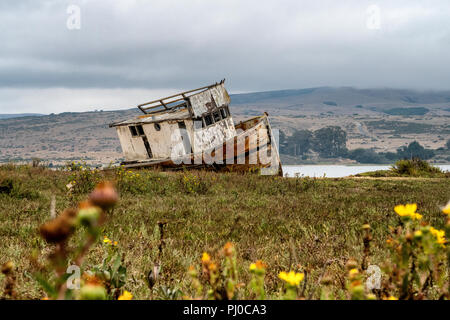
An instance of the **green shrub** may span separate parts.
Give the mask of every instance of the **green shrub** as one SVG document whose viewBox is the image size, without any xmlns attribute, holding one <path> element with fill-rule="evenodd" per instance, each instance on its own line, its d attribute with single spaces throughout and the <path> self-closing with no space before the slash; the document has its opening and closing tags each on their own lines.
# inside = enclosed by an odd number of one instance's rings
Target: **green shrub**
<svg viewBox="0 0 450 320">
<path fill-rule="evenodd" d="M 20 199 L 34 200 L 39 198 L 40 194 L 37 190 L 27 186 L 19 180 L 14 180 L 10 178 L 5 179 L 0 181 L 0 194 L 4 194 L 8 195 L 13 198 Z"/>
<path fill-rule="evenodd" d="M 70 171 L 71 175 L 69 176 L 68 181 L 67 187 L 71 190 L 73 194 L 84 194 L 88 193 L 93 190 L 96 184 L 100 183 L 100 173 L 98 169 L 92 169 L 85 163 L 81 163 L 71 162 L 66 166 L 66 170 Z"/>
<path fill-rule="evenodd" d="M 13 183 L 12 179 L 7 178 L 2 181 L 0 181 L 0 194 L 10 194 L 13 188 Z"/>
<path fill-rule="evenodd" d="M 429 176 L 443 174 L 442 170 L 437 167 L 432 166 L 427 162 L 418 158 L 415 158 L 411 160 L 400 160 L 396 162 L 392 169 L 396 173 L 400 175 L 417 176 Z"/>
<path fill-rule="evenodd" d="M 206 183 L 205 179 L 203 179 L 199 176 L 191 173 L 191 172 L 186 171 L 181 178 L 181 183 L 183 188 L 185 192 L 190 193 L 206 194 L 209 188 L 208 184 Z"/>
</svg>

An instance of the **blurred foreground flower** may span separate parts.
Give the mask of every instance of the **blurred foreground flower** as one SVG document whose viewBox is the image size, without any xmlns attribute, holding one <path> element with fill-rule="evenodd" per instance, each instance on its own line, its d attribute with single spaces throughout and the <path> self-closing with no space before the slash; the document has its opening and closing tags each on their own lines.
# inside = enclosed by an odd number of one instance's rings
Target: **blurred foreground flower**
<svg viewBox="0 0 450 320">
<path fill-rule="evenodd" d="M 264 279 L 265 277 L 266 268 L 267 266 L 260 260 L 258 260 L 254 263 L 250 264 L 249 269 L 252 275 L 252 279 L 250 283 L 250 287 L 257 297 L 261 300 L 265 299 Z"/>
<path fill-rule="evenodd" d="M 109 182 L 103 182 L 99 184 L 89 196 L 89 201 L 94 205 L 106 210 L 114 206 L 118 200 L 118 195 L 113 185 Z"/>
<path fill-rule="evenodd" d="M 289 273 L 282 271 L 284 272 L 280 272 L 278 277 L 285 282 L 286 286 L 286 291 L 284 295 L 284 299 L 289 300 L 293 300 L 297 298 L 298 296 L 298 288 L 301 282 L 303 281 L 304 277 L 304 273 L 297 273 L 294 271 L 290 271 Z"/>
<path fill-rule="evenodd" d="M 395 206 L 394 210 L 400 217 L 405 218 L 409 218 L 413 220 L 419 220 L 422 218 L 422 214 L 416 213 L 417 208 L 417 204 L 413 204 L 399 205 Z"/>
<path fill-rule="evenodd" d="M 436 243 L 440 244 L 443 247 L 445 247 L 446 240 L 445 237 L 445 231 L 443 230 L 438 230 L 432 227 L 430 227 L 430 231 L 432 235 L 436 237 Z"/>
<path fill-rule="evenodd" d="M 97 242 L 101 233 L 101 227 L 106 219 L 106 210 L 112 208 L 118 200 L 118 195 L 110 182 L 105 182 L 99 184 L 91 193 L 88 200 L 79 203 L 78 209 L 66 209 L 58 216 L 40 226 L 39 231 L 41 235 L 47 242 L 56 244 L 48 259 L 49 263 L 48 266 L 42 266 L 41 270 L 51 267 L 55 271 L 57 279 L 51 283 L 45 279 L 40 270 L 33 275 L 36 279 L 46 291 L 48 297 L 54 299 L 67 299 L 72 297 L 70 289 L 65 284 L 67 275 L 66 271 L 69 261 L 78 267 L 82 267 L 84 259 L 88 253 L 91 246 Z M 98 283 L 87 282 L 81 289 L 79 293 L 79 298 L 84 299 L 91 299 L 98 300 L 107 298 L 108 294 L 102 282 Z M 103 274 L 105 275 L 103 280 L 109 280 L 110 274 L 119 275 L 114 280 L 119 288 L 126 273 L 125 268 L 120 265 L 121 261 L 120 257 L 115 259 L 114 264 L 115 267 L 114 272 L 107 270 Z M 76 249 L 67 246 L 68 240 L 77 228 L 85 231 L 83 236 L 80 239 Z M 114 243 L 106 237 L 103 241 L 108 244 L 112 245 Z M 111 292 L 111 288 L 108 283 L 108 292 Z"/>
<path fill-rule="evenodd" d="M 441 208 L 443 213 L 447 215 L 450 215 L 450 201 L 442 208 Z"/>
<path fill-rule="evenodd" d="M 292 286 L 299 286 L 299 284 L 303 281 L 304 277 L 304 273 L 297 273 L 293 271 L 291 271 L 288 273 L 283 271 L 279 273 L 279 278 L 287 283 Z"/>
<path fill-rule="evenodd" d="M 41 235 L 47 242 L 52 243 L 57 243 L 64 242 L 74 232 L 75 228 L 77 213 L 74 209 L 65 209 L 64 212 L 52 220 L 49 221 L 42 225 L 39 230 Z"/>
<path fill-rule="evenodd" d="M 359 276 L 359 270 L 356 268 L 352 268 L 354 269 L 349 270 L 349 277 L 350 279 L 354 279 L 358 274 Z"/>
<path fill-rule="evenodd" d="M 113 242 L 106 236 L 104 236 L 103 243 L 107 244 L 111 244 Z"/>
<path fill-rule="evenodd" d="M 266 266 L 261 260 L 258 260 L 254 263 L 250 264 L 249 270 L 253 272 L 257 272 L 260 271 L 265 270 Z"/>
<path fill-rule="evenodd" d="M 227 242 L 224 247 L 224 252 L 225 256 L 231 256 L 233 255 L 235 251 L 234 246 L 231 242 Z"/>
<path fill-rule="evenodd" d="M 130 292 L 125 290 L 118 298 L 118 300 L 132 300 L 133 296 Z"/>
<path fill-rule="evenodd" d="M 7 261 L 9 262 L 4 263 L 1 268 L 1 273 L 5 274 L 3 275 L 7 275 L 9 274 L 14 270 L 15 266 L 13 262 L 11 261 Z"/>
<path fill-rule="evenodd" d="M 201 260 L 203 264 L 208 264 L 210 261 L 210 257 L 208 253 L 204 252 L 202 256 Z"/>
<path fill-rule="evenodd" d="M 83 300 L 106 300 L 107 296 L 106 290 L 105 289 L 102 285 L 92 284 L 87 284 L 82 287 L 80 291 L 80 299 Z"/>
<path fill-rule="evenodd" d="M 96 226 L 102 215 L 102 211 L 99 207 L 95 206 L 92 206 L 89 202 L 85 202 L 81 204 L 80 203 L 80 208 L 78 213 L 77 222 L 82 225 L 89 227 L 92 226 Z"/>
</svg>

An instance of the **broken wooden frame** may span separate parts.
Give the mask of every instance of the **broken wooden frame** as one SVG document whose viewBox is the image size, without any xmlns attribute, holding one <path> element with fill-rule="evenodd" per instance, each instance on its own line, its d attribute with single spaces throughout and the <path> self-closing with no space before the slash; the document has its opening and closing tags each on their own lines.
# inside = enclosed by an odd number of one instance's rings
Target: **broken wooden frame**
<svg viewBox="0 0 450 320">
<path fill-rule="evenodd" d="M 193 95 L 197 94 L 210 89 L 225 82 L 225 79 L 224 79 L 218 83 L 187 91 L 179 93 L 174 95 L 148 102 L 138 105 L 138 108 L 144 113 L 148 115 L 158 113 L 162 111 L 174 111 L 181 108 L 187 108 L 189 104 L 189 97 Z"/>
</svg>

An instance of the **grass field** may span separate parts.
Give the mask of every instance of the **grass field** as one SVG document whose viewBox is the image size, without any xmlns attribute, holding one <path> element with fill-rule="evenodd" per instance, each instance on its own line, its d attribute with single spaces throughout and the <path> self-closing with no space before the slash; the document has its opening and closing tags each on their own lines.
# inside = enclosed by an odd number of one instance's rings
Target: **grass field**
<svg viewBox="0 0 450 320">
<path fill-rule="evenodd" d="M 267 265 L 265 285 L 268 299 L 277 297 L 282 288 L 278 275 L 280 271 L 298 270 L 307 271 L 304 292 L 306 298 L 319 299 L 319 281 L 325 272 L 331 277 L 333 291 L 337 297 L 346 298 L 345 281 L 345 264 L 349 257 L 361 261 L 363 252 L 362 225 L 368 222 L 372 229 L 373 242 L 371 246 L 370 263 L 382 266 L 386 259 L 385 243 L 391 226 L 398 226 L 399 218 L 392 209 L 398 204 L 417 203 L 419 212 L 434 226 L 442 228 L 444 223 L 440 209 L 450 198 L 450 179 L 437 179 L 330 179 L 286 178 L 267 176 L 194 172 L 165 173 L 154 171 L 146 171 L 70 172 L 27 167 L 0 166 L 0 264 L 10 260 L 15 263 L 17 270 L 17 297 L 23 299 L 41 299 L 45 294 L 32 276 L 33 268 L 32 257 L 38 255 L 42 261 L 52 248 L 38 235 L 38 226 L 50 219 L 51 198 L 54 194 L 58 213 L 69 207 L 76 207 L 86 196 L 97 180 L 110 180 L 117 184 L 120 200 L 102 228 L 102 234 L 118 243 L 117 248 L 123 253 L 127 274 L 125 288 L 138 299 L 169 299 L 192 295 L 192 290 L 187 272 L 190 265 L 199 267 L 202 253 L 207 251 L 213 259 L 220 260 L 221 249 L 228 240 L 236 246 L 239 280 L 247 284 L 250 278 L 249 265 L 259 259 Z M 165 245 L 162 253 L 160 278 L 151 292 L 144 279 L 157 257 L 160 237 L 157 221 L 167 222 L 164 231 Z M 84 263 L 88 267 L 100 264 L 105 251 L 104 244 L 100 241 L 92 247 Z M 70 193 L 65 185 L 75 180 L 75 186 Z M 81 235 L 77 232 L 68 245 L 73 245 Z M 240 289 L 244 297 L 247 288 Z M 0 295 L 3 287 L 0 277 Z"/>
</svg>

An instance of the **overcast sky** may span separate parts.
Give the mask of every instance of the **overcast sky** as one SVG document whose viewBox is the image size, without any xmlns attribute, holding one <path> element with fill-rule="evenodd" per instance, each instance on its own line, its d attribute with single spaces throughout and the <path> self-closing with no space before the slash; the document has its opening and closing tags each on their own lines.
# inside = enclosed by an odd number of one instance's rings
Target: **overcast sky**
<svg viewBox="0 0 450 320">
<path fill-rule="evenodd" d="M 178 90 L 194 88 L 227 78 L 226 86 L 231 93 L 324 86 L 388 87 L 424 89 L 450 89 L 450 0 L 418 1 L 413 0 L 379 1 L 351 0 L 347 1 L 251 0 L 70 0 L 0 0 L 0 113 L 36 112 L 41 113 L 102 109 L 107 110 L 133 107 L 138 104 Z M 77 8 L 81 11 L 78 21 Z"/>
</svg>

